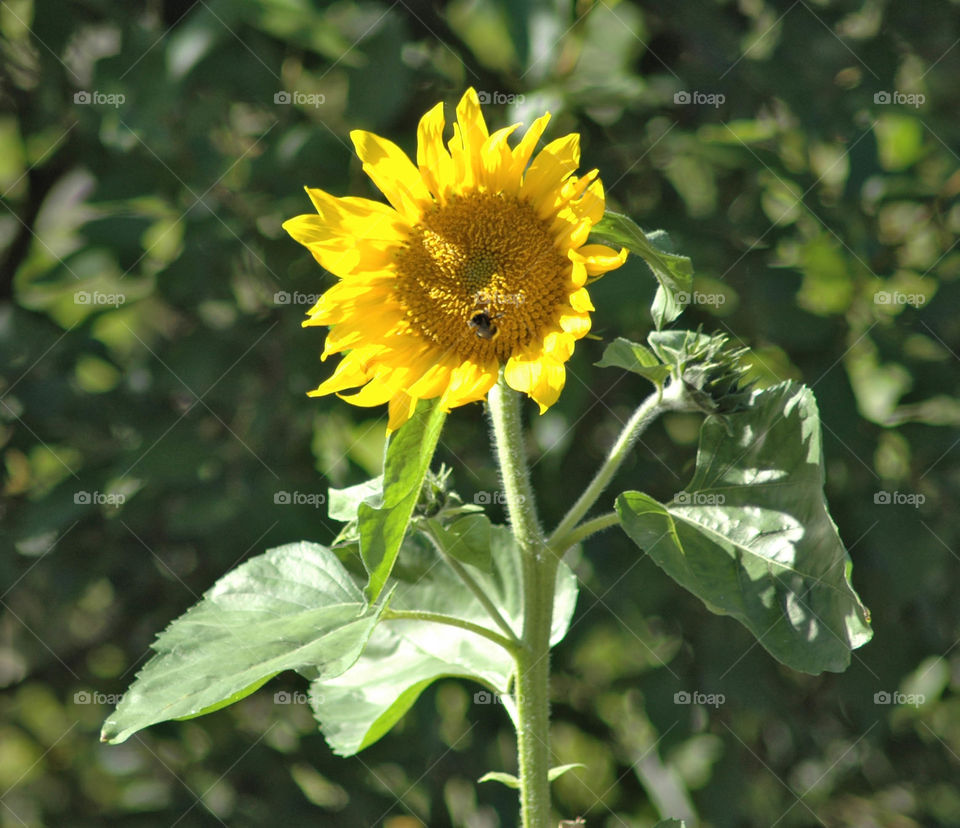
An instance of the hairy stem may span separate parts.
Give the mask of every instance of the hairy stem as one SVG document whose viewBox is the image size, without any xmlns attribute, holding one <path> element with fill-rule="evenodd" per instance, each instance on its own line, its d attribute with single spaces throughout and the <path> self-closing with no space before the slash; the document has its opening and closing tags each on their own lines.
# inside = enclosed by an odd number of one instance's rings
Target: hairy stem
<svg viewBox="0 0 960 828">
<path fill-rule="evenodd" d="M 566 550 L 594 534 L 619 523 L 619 515 L 615 512 L 609 512 L 581 523 L 565 535 L 557 537 L 550 542 L 551 547 L 558 555 L 562 555 Z"/>
<path fill-rule="evenodd" d="M 521 821 L 523 828 L 549 828 L 551 811 L 548 773 L 550 765 L 549 732 L 549 651 L 558 558 L 547 546 L 537 518 L 524 446 L 520 409 L 520 395 L 508 387 L 502 378 L 490 392 L 488 399 L 495 444 L 510 522 L 522 555 L 524 622 L 520 648 L 515 654 L 518 752 L 520 787 Z"/>
</svg>

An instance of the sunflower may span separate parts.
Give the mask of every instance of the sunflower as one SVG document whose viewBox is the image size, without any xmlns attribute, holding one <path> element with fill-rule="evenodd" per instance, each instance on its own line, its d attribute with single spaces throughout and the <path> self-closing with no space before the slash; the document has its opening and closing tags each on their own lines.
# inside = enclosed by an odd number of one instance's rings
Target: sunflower
<svg viewBox="0 0 960 828">
<path fill-rule="evenodd" d="M 310 395 L 336 394 L 358 407 L 389 404 L 388 430 L 395 430 L 409 418 L 418 400 L 440 397 L 445 410 L 484 398 L 503 368 L 506 384 L 536 400 L 542 413 L 558 399 L 575 342 L 589 332 L 592 306 L 585 284 L 623 263 L 627 252 L 586 242 L 592 226 L 604 215 L 604 194 L 596 169 L 579 178 L 573 175 L 579 163 L 579 134 L 568 134 L 549 143 L 530 161 L 550 116 L 539 117 L 512 148 L 507 140 L 520 124 L 488 133 L 476 93 L 471 87 L 458 104 L 452 138 L 445 148 L 443 104 L 435 105 L 419 122 L 416 167 L 397 145 L 368 131 L 350 133 L 363 168 L 390 204 L 354 197 L 338 198 L 318 189 L 306 188 L 318 214 L 296 216 L 282 226 L 340 281 L 322 295 L 303 324 L 330 326 L 322 358 L 345 351 L 336 371 Z"/>
</svg>

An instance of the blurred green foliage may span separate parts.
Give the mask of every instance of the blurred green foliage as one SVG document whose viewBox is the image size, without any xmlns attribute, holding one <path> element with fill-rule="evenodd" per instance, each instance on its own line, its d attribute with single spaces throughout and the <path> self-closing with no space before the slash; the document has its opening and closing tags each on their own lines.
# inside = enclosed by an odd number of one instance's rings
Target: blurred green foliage
<svg viewBox="0 0 960 828">
<path fill-rule="evenodd" d="M 584 762 L 553 785 L 561 816 L 585 815 L 589 826 L 646 826 L 687 802 L 706 826 L 960 826 L 960 677 L 959 528 L 960 322 L 959 18 L 953 4 L 854 2 L 594 2 L 481 0 L 311 3 L 306 0 L 153 0 L 149 2 L 8 0 L 0 4 L 0 354 L 0 439 L 4 469 L 0 561 L 0 826 L 184 825 L 513 826 L 515 794 L 475 780 L 488 770 L 513 771 L 511 736 L 502 709 L 470 703 L 476 687 L 449 680 L 428 691 L 393 733 L 353 760 L 336 759 L 325 745 L 291 675 L 210 718 L 158 726 L 117 748 L 97 744 L 99 726 L 163 627 L 240 559 L 292 540 L 331 541 L 338 528 L 310 496 L 378 473 L 385 416 L 304 395 L 332 370 L 319 362 L 323 333 L 298 326 L 311 298 L 332 282 L 280 229 L 282 220 L 310 209 L 302 186 L 375 197 L 348 145 L 350 128 L 372 129 L 413 150 L 417 118 L 438 99 L 454 102 L 469 84 L 486 96 L 492 126 L 554 112 L 550 136 L 581 131 L 585 167 L 599 166 L 611 207 L 668 232 L 696 267 L 693 303 L 681 323 L 724 332 L 752 348 L 758 376 L 802 379 L 815 389 L 823 418 L 830 508 L 855 563 L 854 584 L 873 614 L 876 635 L 845 674 L 810 677 L 779 667 L 734 620 L 713 616 L 614 530 L 592 540 L 573 563 L 583 589 L 570 634 L 555 654 L 553 746 L 559 763 Z M 541 418 L 530 411 L 535 478 L 545 522 L 557 522 L 646 388 L 643 378 L 595 367 L 605 343 L 580 343 L 560 402 Z M 652 428 L 620 482 L 665 499 L 689 481 L 699 419 L 677 415 Z M 642 340 L 655 283 L 635 260 L 594 288 L 595 333 Z M 451 415 L 439 451 L 464 495 L 497 487 L 480 404 Z M 682 692 L 725 698 L 722 704 L 674 703 Z M 309 496 L 284 504 L 281 491 Z"/>
</svg>

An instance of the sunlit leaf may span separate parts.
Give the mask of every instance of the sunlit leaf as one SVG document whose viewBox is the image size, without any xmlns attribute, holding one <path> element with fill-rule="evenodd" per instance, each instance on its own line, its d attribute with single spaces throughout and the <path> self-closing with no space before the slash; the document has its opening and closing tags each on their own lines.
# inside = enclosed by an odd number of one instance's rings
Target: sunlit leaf
<svg viewBox="0 0 960 828">
<path fill-rule="evenodd" d="M 841 671 L 849 665 L 851 651 L 870 640 L 869 616 L 850 584 L 852 565 L 827 509 L 823 493 L 824 476 L 819 418 L 813 393 L 806 387 L 787 382 L 754 394 L 749 410 L 722 418 L 709 417 L 702 428 L 695 474 L 689 485 L 665 505 L 640 492 L 625 492 L 616 501 L 625 532 L 675 580 L 703 600 L 710 610 L 732 615 L 744 624 L 771 654 L 788 666 L 804 672 Z"/>
<path fill-rule="evenodd" d="M 187 718 L 213 711 L 243 698 L 282 670 L 307 669 L 314 675 L 336 676 L 355 663 L 377 620 L 379 611 L 370 607 L 335 555 L 323 546 L 303 542 L 280 547 L 250 560 L 220 579 L 202 600 L 162 632 L 153 646 L 156 654 L 141 671 L 103 727 L 101 740 L 117 743 L 149 725 L 171 719 Z"/>
</svg>

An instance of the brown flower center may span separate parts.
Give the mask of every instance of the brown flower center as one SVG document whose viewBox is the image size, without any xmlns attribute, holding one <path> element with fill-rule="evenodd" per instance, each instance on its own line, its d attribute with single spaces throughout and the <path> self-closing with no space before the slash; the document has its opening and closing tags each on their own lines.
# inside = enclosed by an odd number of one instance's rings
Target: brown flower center
<svg viewBox="0 0 960 828">
<path fill-rule="evenodd" d="M 512 196 L 477 192 L 451 198 L 445 206 L 428 211 L 410 233 L 396 259 L 397 277 L 395 290 L 412 328 L 447 352 L 452 351 L 462 359 L 483 361 L 494 355 L 502 363 L 538 336 L 557 318 L 556 306 L 566 303 L 571 262 L 557 248 L 548 223 L 538 217 L 532 205 Z"/>
</svg>

